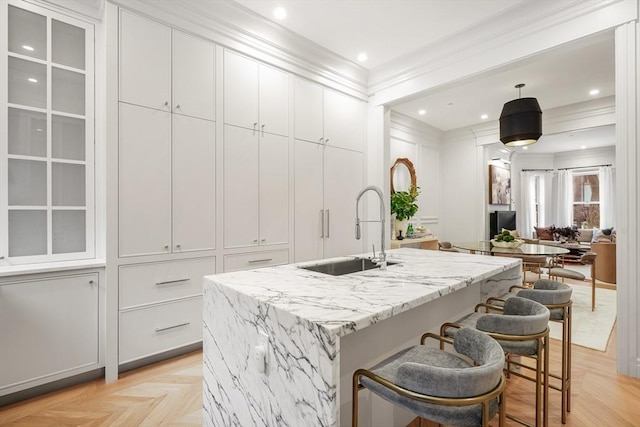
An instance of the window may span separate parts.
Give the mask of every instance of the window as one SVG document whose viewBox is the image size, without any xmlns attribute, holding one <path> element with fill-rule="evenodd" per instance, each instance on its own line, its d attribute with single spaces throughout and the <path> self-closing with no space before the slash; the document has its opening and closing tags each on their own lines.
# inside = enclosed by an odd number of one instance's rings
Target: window
<svg viewBox="0 0 640 427">
<path fill-rule="evenodd" d="M 17 0 L 0 4 L 0 26 L 2 32 L 0 49 L 2 72 L 2 83 L 6 97 L 0 100 L 0 232 L 0 265 L 69 260 L 94 257 L 94 194 L 93 29 L 93 25 Z"/>
<path fill-rule="evenodd" d="M 572 175 L 573 179 L 573 225 L 582 228 L 598 228 L 600 225 L 600 203 L 599 176 L 597 170 L 581 170 L 579 171 L 574 171 Z"/>
</svg>

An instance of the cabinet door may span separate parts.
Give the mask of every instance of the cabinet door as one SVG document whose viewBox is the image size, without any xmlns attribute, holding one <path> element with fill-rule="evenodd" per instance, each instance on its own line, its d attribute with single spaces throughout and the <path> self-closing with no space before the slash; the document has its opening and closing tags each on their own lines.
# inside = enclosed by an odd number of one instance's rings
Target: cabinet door
<svg viewBox="0 0 640 427">
<path fill-rule="evenodd" d="M 172 52 L 172 72 L 173 112 L 179 114 L 211 120 L 215 120 L 214 85 L 215 80 L 214 57 L 214 46 L 202 40 L 177 31 L 173 29 Z"/>
<path fill-rule="evenodd" d="M 270 67 L 260 65 L 259 114 L 261 131 L 269 133 L 287 136 L 289 133 L 289 91 L 288 74 Z"/>
<path fill-rule="evenodd" d="M 333 146 L 362 152 L 363 148 L 364 137 L 366 129 L 366 103 L 351 97 L 330 90 L 324 89 L 324 130 L 325 144 Z"/>
<path fill-rule="evenodd" d="M 171 238 L 171 143 L 171 113 L 120 103 L 119 136 L 119 250 L 120 256 L 125 256 L 166 253 L 170 250 Z"/>
<path fill-rule="evenodd" d="M 215 249 L 215 174 L 216 170 L 215 151 L 215 122 L 188 117 L 173 114 L 173 135 L 172 148 L 173 152 L 172 183 L 172 216 L 173 232 L 172 243 L 174 252 Z"/>
<path fill-rule="evenodd" d="M 355 240 L 355 208 L 357 195 L 362 188 L 362 153 L 330 147 L 326 147 L 324 153 L 324 190 L 325 224 L 326 232 L 324 242 L 324 258 L 356 254 L 363 252 L 363 240 Z"/>
<path fill-rule="evenodd" d="M 248 129 L 225 125 L 224 130 L 224 198 L 223 202 L 224 210 L 224 248 L 244 247 L 258 245 L 258 149 L 257 145 L 258 133 Z"/>
<path fill-rule="evenodd" d="M 258 112 L 259 108 L 258 96 L 259 90 L 259 66 L 257 62 L 250 59 L 227 50 L 225 50 L 224 59 L 224 123 L 251 129 L 257 129 L 259 122 Z"/>
<path fill-rule="evenodd" d="M 259 177 L 259 221 L 260 245 L 266 245 L 288 243 L 289 227 L 289 162 L 288 137 L 266 134 L 260 138 L 259 157 L 259 166 L 260 170 Z"/>
<path fill-rule="evenodd" d="M 300 79 L 295 79 L 294 110 L 294 132 L 295 138 L 312 142 L 319 143 L 323 136 L 323 88 L 319 85 Z"/>
<path fill-rule="evenodd" d="M 98 273 L 0 284 L 0 379 L 0 395 L 13 391 L 10 387 L 17 386 L 31 380 L 42 380 L 54 375 L 68 374 L 75 369 L 82 369 L 86 370 L 97 367 L 99 363 L 99 306 Z"/>
<path fill-rule="evenodd" d="M 120 101 L 169 111 L 171 106 L 171 28 L 147 19 L 139 17 L 123 10 L 120 16 L 121 21 L 120 30 Z"/>
<path fill-rule="evenodd" d="M 294 260 L 298 262 L 320 259 L 323 257 L 323 237 L 324 233 L 323 222 L 323 154 L 324 149 L 322 145 L 297 140 L 295 141 L 294 174 L 295 178 L 294 185 L 295 215 L 294 224 L 295 236 L 294 234 L 295 247 Z"/>
</svg>

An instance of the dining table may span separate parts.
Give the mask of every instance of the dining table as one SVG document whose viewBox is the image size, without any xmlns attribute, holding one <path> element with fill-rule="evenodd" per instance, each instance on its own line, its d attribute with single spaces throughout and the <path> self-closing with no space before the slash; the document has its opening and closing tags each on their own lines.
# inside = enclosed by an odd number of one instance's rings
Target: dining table
<svg viewBox="0 0 640 427">
<path fill-rule="evenodd" d="M 569 249 L 562 247 L 547 245 L 524 243 L 514 248 L 507 248 L 495 246 L 490 240 L 482 240 L 484 241 L 479 241 L 456 243 L 452 244 L 456 248 L 466 250 L 473 254 L 480 252 L 481 253 L 495 255 L 493 254 L 520 255 L 546 255 L 554 258 L 569 253 Z"/>
</svg>

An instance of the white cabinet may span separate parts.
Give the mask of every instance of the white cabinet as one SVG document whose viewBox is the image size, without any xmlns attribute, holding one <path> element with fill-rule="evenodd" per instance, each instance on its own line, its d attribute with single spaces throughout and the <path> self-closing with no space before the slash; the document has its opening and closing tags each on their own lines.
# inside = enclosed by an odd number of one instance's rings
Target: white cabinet
<svg viewBox="0 0 640 427">
<path fill-rule="evenodd" d="M 366 129 L 366 103 L 323 87 L 314 83 L 300 79 L 295 79 L 295 109 L 294 132 L 295 138 L 298 139 L 361 152 L 363 148 Z"/>
<path fill-rule="evenodd" d="M 355 199 L 362 186 L 362 153 L 296 140 L 295 145 L 295 262 L 361 253 L 363 248 L 361 241 L 355 239 Z"/>
<path fill-rule="evenodd" d="M 120 103 L 119 166 L 118 218 L 119 232 L 119 253 L 120 257 L 213 249 L 215 245 L 215 122 L 170 113 L 143 107 Z"/>
<path fill-rule="evenodd" d="M 202 341 L 202 308 L 203 276 L 215 274 L 215 257 L 202 257 L 202 258 L 186 259 L 120 266 L 118 271 L 119 287 L 119 363 L 121 364 Z"/>
<path fill-rule="evenodd" d="M 120 100 L 124 102 L 209 120 L 215 120 L 214 71 L 214 46 L 202 40 L 153 21 L 122 10 L 120 14 Z"/>
<path fill-rule="evenodd" d="M 267 133 L 288 136 L 289 118 L 288 74 L 228 50 L 225 50 L 224 59 L 224 123 Z"/>
<path fill-rule="evenodd" d="M 288 244 L 289 210 L 289 169 L 288 138 L 229 125 L 224 126 L 224 248 L 250 247 L 262 245 Z"/>
<path fill-rule="evenodd" d="M 99 343 L 100 329 L 99 276 L 97 272 L 26 280 L 12 279 L 0 281 L 0 395 L 6 395 L 30 387 L 100 367 L 101 361 Z"/>
</svg>

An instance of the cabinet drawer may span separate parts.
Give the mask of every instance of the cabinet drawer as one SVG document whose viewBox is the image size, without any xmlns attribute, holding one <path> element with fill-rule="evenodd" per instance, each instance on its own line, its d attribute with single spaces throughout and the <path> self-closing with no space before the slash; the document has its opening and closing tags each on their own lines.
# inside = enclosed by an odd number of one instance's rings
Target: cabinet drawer
<svg viewBox="0 0 640 427">
<path fill-rule="evenodd" d="M 197 297 L 154 306 L 120 312 L 120 326 L 119 363 L 121 364 L 201 341 L 202 337 L 202 297 Z"/>
<path fill-rule="evenodd" d="M 119 270 L 119 293 L 120 309 L 145 304 L 153 303 L 202 294 L 202 280 L 203 276 L 215 273 L 215 257 L 180 260 L 125 266 L 121 266 Z"/>
<path fill-rule="evenodd" d="M 240 254 L 228 255 L 224 256 L 224 272 L 228 272 L 251 269 L 270 266 L 285 264 L 289 263 L 288 254 L 288 249 L 282 250 L 266 251 Z"/>
</svg>

